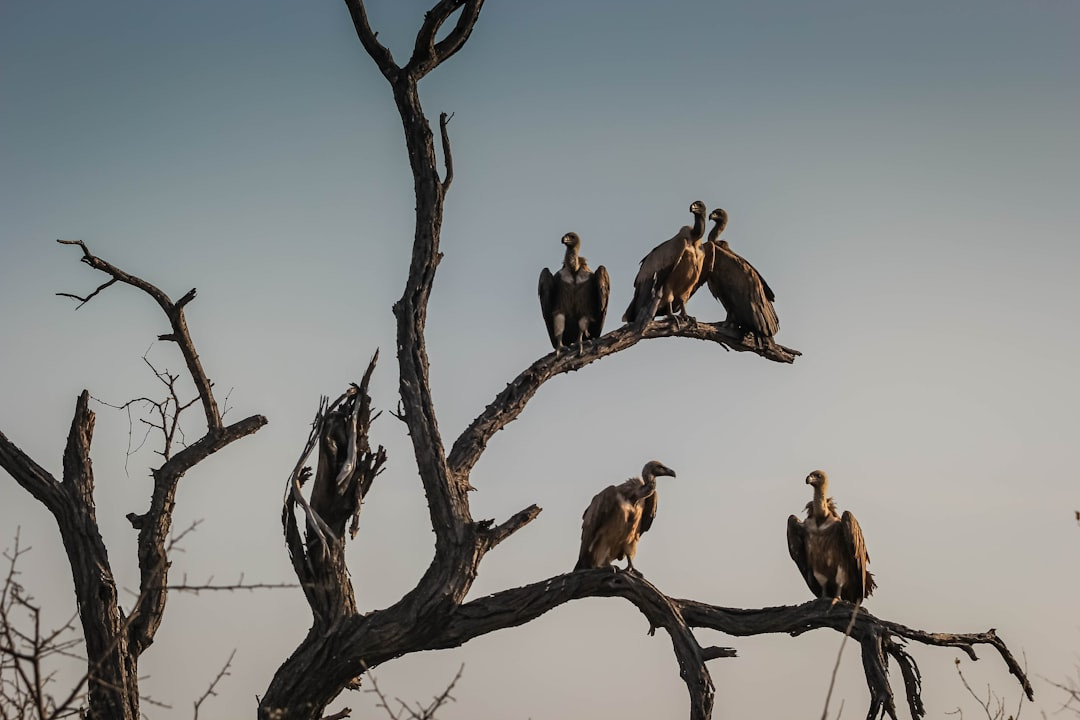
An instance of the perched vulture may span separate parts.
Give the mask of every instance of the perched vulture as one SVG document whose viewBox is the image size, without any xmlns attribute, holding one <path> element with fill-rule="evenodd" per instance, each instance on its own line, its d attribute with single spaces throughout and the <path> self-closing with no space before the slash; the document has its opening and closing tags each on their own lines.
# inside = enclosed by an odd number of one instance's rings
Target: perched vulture
<svg viewBox="0 0 1080 720">
<path fill-rule="evenodd" d="M 788 545 L 790 554 L 811 591 L 819 598 L 832 598 L 834 604 L 839 598 L 855 604 L 871 595 L 876 586 L 873 576 L 868 569 L 869 557 L 860 526 L 849 510 L 838 516 L 834 501 L 827 496 L 828 480 L 824 471 L 816 470 L 808 475 L 805 482 L 814 488 L 813 500 L 806 506 L 807 518 L 804 523 L 794 515 L 789 516 L 787 526 Z"/>
<path fill-rule="evenodd" d="M 626 558 L 628 570 L 635 570 L 632 562 L 639 539 L 651 526 L 657 510 L 656 478 L 660 476 L 675 476 L 675 472 L 660 462 L 655 460 L 644 465 L 641 478 L 632 478 L 618 485 L 609 486 L 594 497 L 583 515 L 581 547 L 575 570 L 610 567 L 613 561 Z"/>
<path fill-rule="evenodd" d="M 546 267 L 540 273 L 538 291 L 542 312 L 550 340 L 557 353 L 566 345 L 578 344 L 579 353 L 585 338 L 595 339 L 601 335 L 607 309 L 610 284 L 609 276 L 604 266 L 599 266 L 595 272 L 590 269 L 585 258 L 579 255 L 581 241 L 576 233 L 571 232 L 563 236 L 561 241 L 566 247 L 562 269 L 553 275 Z"/>
<path fill-rule="evenodd" d="M 634 281 L 634 296 L 622 318 L 623 322 L 634 323 L 651 304 L 653 287 L 657 288 L 660 295 L 660 302 L 655 316 L 663 314 L 674 316 L 678 312 L 683 319 L 693 321 L 686 311 L 685 304 L 698 286 L 705 256 L 701 246 L 701 240 L 705 233 L 705 218 L 706 208 L 703 202 L 695 201 L 689 208 L 695 219 L 693 226 L 683 226 L 675 236 L 657 246 L 642 259 L 639 271 Z"/>
<path fill-rule="evenodd" d="M 702 245 L 705 256 L 704 268 L 697 286 L 707 283 L 711 294 L 720 301 L 727 312 L 726 323 L 735 325 L 745 331 L 750 331 L 758 338 L 765 340 L 772 338 L 778 330 L 778 321 L 773 305 L 776 296 L 758 271 L 746 260 L 731 250 L 727 241 L 718 239 L 727 224 L 727 213 L 722 209 L 716 209 L 708 217 L 716 224 L 710 232 L 708 241 Z"/>
</svg>

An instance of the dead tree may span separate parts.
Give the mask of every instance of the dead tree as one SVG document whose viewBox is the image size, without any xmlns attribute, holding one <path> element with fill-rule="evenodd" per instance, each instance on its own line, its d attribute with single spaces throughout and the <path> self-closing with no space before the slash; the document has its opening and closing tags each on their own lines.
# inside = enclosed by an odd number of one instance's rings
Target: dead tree
<svg viewBox="0 0 1080 720">
<path fill-rule="evenodd" d="M 367 384 L 375 365 L 373 359 L 362 384 L 320 410 L 306 448 L 292 474 L 283 516 L 287 547 L 314 615 L 311 630 L 275 675 L 260 702 L 259 717 L 265 720 L 315 720 L 343 689 L 355 687 L 363 673 L 387 661 L 421 650 L 457 647 L 474 637 L 528 622 L 561 604 L 583 597 L 622 597 L 635 605 L 655 627 L 667 631 L 689 693 L 691 720 L 711 718 L 714 690 L 705 661 L 735 654 L 730 648 L 700 647 L 691 628 L 706 627 L 741 636 L 765 633 L 798 634 L 816 628 L 848 629 L 860 645 L 871 701 L 868 717 L 897 717 L 887 671 L 890 657 L 900 668 L 909 709 L 915 717 L 923 715 L 918 667 L 903 646 L 904 640 L 962 648 L 973 658 L 976 643 L 994 646 L 1030 697 L 1032 690 L 1021 668 L 994 632 L 963 635 L 928 633 L 879 619 L 860 609 L 852 623 L 852 606 L 829 610 L 829 602 L 815 601 L 800 606 L 742 610 L 670 598 L 638 575 L 597 570 L 570 573 L 464 603 L 485 554 L 537 517 L 541 509 L 533 504 L 502 522 L 473 519 L 469 505 L 470 473 L 493 436 L 518 416 L 545 381 L 654 337 L 688 337 L 714 342 L 730 350 L 748 351 L 777 362 L 792 363 L 799 352 L 780 346 L 759 347 L 724 325 L 649 322 L 654 312 L 643 313 L 641 324 L 619 328 L 588 345 L 582 354 L 546 355 L 518 374 L 447 449 L 439 431 L 429 383 L 425 333 L 428 301 L 441 255 L 439 244 L 445 198 L 454 176 L 445 112 L 439 121 L 445 176 L 439 176 L 433 132 L 419 102 L 418 81 L 464 47 L 477 21 L 484 0 L 440 0 L 427 12 L 408 61 L 401 66 L 370 25 L 363 0 L 345 0 L 360 41 L 388 82 L 402 122 L 414 184 L 416 216 L 411 263 L 404 292 L 395 305 L 401 419 L 407 424 L 436 539 L 433 560 L 414 588 L 389 607 L 360 616 L 345 563 L 345 521 L 359 512 L 361 500 L 386 458 L 381 449 L 372 452 L 368 438 L 371 418 Z M 300 490 L 311 474 L 303 463 L 319 443 L 319 462 L 308 503 Z M 451 28 L 437 41 L 438 34 L 457 12 Z"/>
<path fill-rule="evenodd" d="M 104 720 L 137 720 L 139 716 L 138 660 L 141 654 L 152 644 L 165 612 L 169 565 L 170 533 L 178 484 L 185 474 L 199 463 L 231 443 L 258 430 L 268 421 L 259 414 L 225 425 L 210 382 L 187 326 L 183 308 L 196 297 L 194 288 L 175 302 L 157 287 L 95 256 L 82 241 L 60 241 L 64 244 L 81 247 L 83 262 L 111 278 L 86 296 L 59 293 L 85 303 L 117 282 L 135 287 L 150 296 L 163 310 L 171 329 L 157 339 L 177 343 L 205 418 L 205 434 L 173 453 L 171 431 L 181 407 L 178 403 L 162 422 L 161 430 L 165 438 L 162 466 L 152 470 L 153 486 L 147 510 L 126 515 L 138 535 L 137 546 L 140 575 L 139 592 L 130 609 L 122 609 L 107 551 L 98 526 L 94 496 L 94 477 L 90 455 L 95 416 L 89 406 L 90 394 L 85 389 L 76 400 L 74 416 L 63 457 L 63 475 L 59 481 L 0 432 L 0 466 L 50 511 L 57 523 L 71 569 L 87 659 L 87 717 Z M 174 375 L 163 379 L 173 392 Z"/>
</svg>

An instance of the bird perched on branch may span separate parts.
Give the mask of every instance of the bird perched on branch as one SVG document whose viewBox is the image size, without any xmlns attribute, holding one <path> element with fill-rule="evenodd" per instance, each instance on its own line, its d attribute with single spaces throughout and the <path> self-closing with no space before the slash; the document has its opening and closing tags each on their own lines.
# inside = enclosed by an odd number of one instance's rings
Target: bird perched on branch
<svg viewBox="0 0 1080 720">
<path fill-rule="evenodd" d="M 610 567 L 613 561 L 626 557 L 628 571 L 636 571 L 632 563 L 639 539 L 651 526 L 657 511 L 657 476 L 675 477 L 675 472 L 660 462 L 655 460 L 645 464 L 640 478 L 632 478 L 618 485 L 612 485 L 595 495 L 583 515 L 581 546 L 575 570 Z"/>
<path fill-rule="evenodd" d="M 633 323 L 639 320 L 642 313 L 651 305 L 653 292 L 660 294 L 660 302 L 655 315 L 667 314 L 674 317 L 677 312 L 684 320 L 695 321 L 687 313 L 685 304 L 698 286 L 705 257 L 701 245 L 701 240 L 705 233 L 705 219 L 706 207 L 702 201 L 696 201 L 689 206 L 695 222 L 692 226 L 683 226 L 675 236 L 657 246 L 641 260 L 639 271 L 634 281 L 634 296 L 622 318 L 624 322 Z"/>
<path fill-rule="evenodd" d="M 595 339 L 601 335 L 606 314 L 610 287 L 610 279 L 605 267 L 600 264 L 594 273 L 589 267 L 585 258 L 579 255 L 581 243 L 579 236 L 574 231 L 564 235 L 561 240 L 566 249 L 562 268 L 553 275 L 547 267 L 542 269 L 539 279 L 538 291 L 542 312 L 550 340 L 558 355 L 564 345 L 577 344 L 579 353 L 585 338 Z"/>
<path fill-rule="evenodd" d="M 703 244 L 704 266 L 697 286 L 707 283 L 711 293 L 723 306 L 727 312 L 725 323 L 753 333 L 756 338 L 767 342 L 778 332 L 778 319 L 773 306 L 775 295 L 760 273 L 746 260 L 731 250 L 727 241 L 719 239 L 729 219 L 724 209 L 715 209 L 708 218 L 716 223 L 710 232 L 708 241 Z"/>
<path fill-rule="evenodd" d="M 868 569 L 869 557 L 860 525 L 849 510 L 838 516 L 834 501 L 828 496 L 828 480 L 824 471 L 816 470 L 807 475 L 805 482 L 814 488 L 813 500 L 806 506 L 807 518 L 804 523 L 794 515 L 788 516 L 787 535 L 789 551 L 809 589 L 819 598 L 832 598 L 834 604 L 839 598 L 855 604 L 871 595 L 876 586 L 873 576 Z"/>
</svg>

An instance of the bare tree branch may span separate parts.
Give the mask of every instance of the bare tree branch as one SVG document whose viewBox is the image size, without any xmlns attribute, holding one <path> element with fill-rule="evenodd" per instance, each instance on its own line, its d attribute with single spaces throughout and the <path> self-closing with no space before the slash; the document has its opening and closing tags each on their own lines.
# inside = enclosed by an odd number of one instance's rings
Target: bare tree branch
<svg viewBox="0 0 1080 720">
<path fill-rule="evenodd" d="M 395 63 L 389 49 L 382 45 L 377 39 L 378 33 L 373 31 L 368 20 L 363 0 L 345 0 L 358 36 L 365 49 L 375 62 L 377 66 L 389 82 L 394 83 L 400 69 Z"/>
<path fill-rule="evenodd" d="M 211 682 L 207 689 L 193 704 L 193 720 L 198 720 L 200 709 L 202 705 L 208 698 L 217 696 L 216 688 L 223 678 L 228 676 L 232 661 L 237 651 L 233 649 L 222 668 Z"/>
<path fill-rule="evenodd" d="M 861 599 L 852 611 L 851 618 L 844 632 L 831 675 L 821 717 L 821 720 L 827 720 L 828 714 L 828 709 L 834 688 L 843 653 L 844 648 L 850 635 L 862 603 Z"/>
<path fill-rule="evenodd" d="M 404 70 L 418 80 L 460 50 L 467 40 L 477 20 L 484 0 L 440 0 L 431 10 L 426 13 L 424 22 L 418 33 L 412 57 Z M 443 40 L 436 43 L 435 38 L 439 30 L 449 17 L 460 8 L 461 12 L 453 29 Z"/>
<path fill-rule="evenodd" d="M 683 337 L 712 341 L 727 350 L 750 352 L 777 363 L 792 363 L 799 351 L 750 337 L 724 323 L 652 321 L 661 298 L 654 290 L 650 308 L 629 325 L 596 339 L 578 354 L 549 355 L 536 361 L 504 389 L 456 440 L 447 456 L 431 394 L 425 336 L 428 304 L 441 254 L 439 247 L 445 197 L 454 175 L 445 113 L 439 117 L 447 178 L 439 179 L 433 133 L 420 102 L 416 83 L 465 44 L 479 16 L 482 0 L 438 0 L 425 16 L 409 62 L 400 69 L 370 27 L 362 0 L 345 0 L 362 44 L 388 81 L 401 119 L 414 186 L 416 213 L 410 266 L 403 293 L 395 305 L 399 386 L 398 418 L 406 423 L 435 538 L 435 556 L 414 588 L 388 608 L 359 615 L 344 559 L 343 518 L 356 511 L 357 496 L 335 490 L 338 483 L 326 481 L 352 472 L 352 447 L 367 446 L 369 426 L 345 408 L 345 402 L 367 402 L 367 377 L 354 398 L 323 404 L 304 452 L 292 473 L 282 515 L 288 551 L 315 618 L 307 636 L 278 670 L 259 706 L 262 720 L 321 720 L 325 708 L 344 689 L 357 687 L 360 677 L 380 664 L 413 652 L 458 646 L 479 635 L 527 623 L 561 604 L 584 597 L 623 597 L 638 607 L 653 627 L 667 631 L 689 696 L 691 720 L 707 720 L 712 714 L 714 688 L 705 662 L 735 655 L 733 648 L 701 647 L 692 630 L 701 626 L 736 635 L 784 632 L 792 635 L 823 627 L 850 633 L 859 643 L 870 696 L 870 716 L 897 717 L 886 671 L 891 658 L 900 668 L 910 710 L 922 716 L 921 678 L 914 660 L 903 647 L 904 640 L 962 648 L 974 658 L 974 644 L 992 644 L 1030 694 L 1026 676 L 994 632 L 971 635 L 930 634 L 876 618 L 857 608 L 832 609 L 820 601 L 795 607 L 741 610 L 670 598 L 638 575 L 597 570 L 567 574 L 464 602 L 486 553 L 537 516 L 541 510 L 533 504 L 497 526 L 493 520 L 473 521 L 468 499 L 469 476 L 493 435 L 517 417 L 545 381 L 652 338 Z M 308 504 L 300 490 L 312 473 L 303 463 L 320 441 L 320 461 Z M 423 714 L 402 702 L 396 712 L 377 689 L 387 713 Z M 459 12 L 454 28 L 440 42 L 435 39 L 454 13 Z M 300 532 L 297 507 L 303 508 L 307 530 Z"/>
<path fill-rule="evenodd" d="M 184 317 L 183 308 L 196 297 L 193 289 L 175 302 L 156 286 L 93 255 L 84 242 L 59 240 L 60 244 L 80 246 L 83 253 L 82 261 L 112 278 L 85 298 L 75 297 L 85 303 L 115 282 L 131 285 L 151 296 L 167 315 L 172 332 L 160 337 L 177 343 L 203 408 L 207 425 L 205 435 L 173 455 L 172 449 L 178 430 L 178 414 L 192 402 L 182 403 L 176 391 L 177 376 L 151 368 L 168 389 L 169 398 L 156 406 L 165 444 L 160 453 L 165 459 L 163 466 L 153 471 L 154 487 L 148 511 L 127 516 L 139 533 L 140 592 L 130 613 L 125 615 L 119 604 L 108 554 L 97 523 L 94 496 L 94 478 L 90 454 L 95 418 L 89 407 L 89 392 L 84 390 L 77 401 L 63 457 L 64 476 L 59 483 L 0 432 L 0 465 L 50 510 L 58 525 L 73 577 L 87 656 L 88 717 L 133 720 L 139 716 L 138 657 L 152 642 L 165 608 L 168 567 L 168 540 L 178 482 L 190 468 L 234 441 L 259 429 L 267 419 L 256 415 L 224 427 L 208 377 L 204 371 Z"/>
<path fill-rule="evenodd" d="M 377 679 L 372 673 L 368 677 L 371 687 L 365 691 L 375 694 L 378 700 L 376 707 L 383 708 L 391 720 L 434 720 L 438 711 L 446 704 L 455 700 L 450 694 L 461 678 L 464 670 L 464 664 L 462 664 L 455 675 L 441 693 L 435 696 L 430 704 L 425 706 L 417 701 L 415 710 L 399 698 L 394 699 L 400 708 L 396 711 L 392 708 L 389 700 L 377 683 Z"/>
<path fill-rule="evenodd" d="M 151 296 L 164 311 L 172 328 L 172 333 L 160 338 L 175 341 L 181 351 L 204 408 L 208 432 L 221 431 L 222 424 L 220 414 L 212 390 L 212 384 L 203 369 L 189 332 L 182 308 L 195 298 L 195 289 L 191 290 L 175 303 L 162 291 L 154 285 L 128 273 L 92 254 L 85 243 L 80 240 L 73 241 L 57 239 L 58 244 L 77 245 L 83 250 L 82 262 L 111 276 L 114 280 L 136 287 Z M 83 305 L 111 283 L 107 283 L 83 300 Z"/>
<path fill-rule="evenodd" d="M 453 167 L 453 162 L 449 137 L 448 132 L 448 126 L 449 120 L 453 118 L 453 112 L 449 115 L 444 112 L 440 114 L 440 131 L 443 150 L 445 171 L 444 178 L 442 182 L 442 191 L 444 196 L 448 191 L 452 183 L 454 174 Z"/>
<path fill-rule="evenodd" d="M 701 322 L 680 325 L 672 319 L 647 323 L 639 332 L 627 325 L 606 334 L 584 347 L 582 353 L 550 353 L 536 361 L 508 384 L 456 440 L 448 457 L 449 471 L 458 476 L 467 476 L 481 455 L 492 436 L 519 416 L 528 402 L 545 382 L 558 375 L 576 371 L 598 360 L 634 346 L 643 339 L 674 337 L 690 338 L 714 342 L 733 350 L 751 352 L 776 362 L 791 363 L 801 352 L 775 344 L 765 348 L 760 347 L 740 332 L 720 323 L 714 324 Z"/>
</svg>

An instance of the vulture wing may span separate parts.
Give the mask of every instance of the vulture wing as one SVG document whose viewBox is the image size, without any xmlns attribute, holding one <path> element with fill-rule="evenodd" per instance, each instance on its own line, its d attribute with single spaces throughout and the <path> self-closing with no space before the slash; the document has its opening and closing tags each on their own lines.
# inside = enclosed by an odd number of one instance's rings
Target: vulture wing
<svg viewBox="0 0 1080 720">
<path fill-rule="evenodd" d="M 620 504 L 618 486 L 611 485 L 595 495 L 583 514 L 581 542 L 578 560 L 574 570 L 587 569 L 593 567 L 592 560 L 592 550 L 593 544 L 605 525 L 612 517 Z"/>
<path fill-rule="evenodd" d="M 806 550 L 806 528 L 796 515 L 790 515 L 787 524 L 787 538 L 789 554 L 799 569 L 802 577 L 815 597 L 820 597 L 822 593 L 822 588 L 815 578 L 810 568 Z"/>
<path fill-rule="evenodd" d="M 640 520 L 638 534 L 643 534 L 650 529 L 657 514 L 658 502 L 658 493 L 654 491 L 651 495 L 647 497 L 641 502 L 642 510 L 642 515 Z"/>
<path fill-rule="evenodd" d="M 558 340 L 555 336 L 553 321 L 557 300 L 557 292 L 555 276 L 546 267 L 541 270 L 539 278 L 538 291 L 543 317 L 548 333 L 550 341 L 553 347 L 558 347 Z"/>
<path fill-rule="evenodd" d="M 778 331 L 778 320 L 770 298 L 775 297 L 762 280 L 760 275 L 747 261 L 728 249 L 715 247 L 712 271 L 708 277 L 709 290 L 722 304 L 736 322 L 762 336 L 771 337 Z"/>
<path fill-rule="evenodd" d="M 639 270 L 634 282 L 635 287 L 643 283 L 647 283 L 655 273 L 658 277 L 658 282 L 662 282 L 680 257 L 688 242 L 691 230 L 688 226 L 684 226 L 675 236 L 657 246 L 642 259 Z"/>
<path fill-rule="evenodd" d="M 856 579 L 857 598 L 843 598 L 853 602 L 857 602 L 871 595 L 876 586 L 873 576 L 868 569 L 869 558 L 861 528 L 853 514 L 849 511 L 845 511 L 840 520 L 845 548 L 845 562 L 849 563 L 848 572 L 849 576 Z"/>
<path fill-rule="evenodd" d="M 764 278 L 754 266 L 744 259 L 744 261 L 750 269 L 757 277 L 761 283 L 766 298 L 771 302 L 775 302 L 776 299 L 775 294 Z"/>
<path fill-rule="evenodd" d="M 639 271 L 634 280 L 635 295 L 623 316 L 623 321 L 632 323 L 651 300 L 650 293 L 654 287 L 659 288 L 666 282 L 673 268 L 680 258 L 688 243 L 691 229 L 685 225 L 675 236 L 657 246 L 641 260 Z"/>
<path fill-rule="evenodd" d="M 610 278 L 605 266 L 599 265 L 590 280 L 593 298 L 589 313 L 592 320 L 589 327 L 589 336 L 594 339 L 598 338 L 602 333 L 607 310 L 610 290 Z"/>
</svg>

